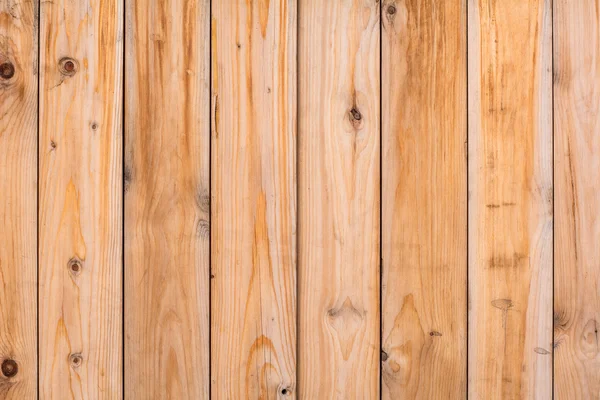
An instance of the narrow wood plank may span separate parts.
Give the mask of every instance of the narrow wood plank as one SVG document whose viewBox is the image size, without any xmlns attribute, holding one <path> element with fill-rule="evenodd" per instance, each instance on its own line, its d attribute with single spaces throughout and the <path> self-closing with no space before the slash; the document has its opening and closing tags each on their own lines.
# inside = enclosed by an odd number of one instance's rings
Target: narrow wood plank
<svg viewBox="0 0 600 400">
<path fill-rule="evenodd" d="M 140 0 L 126 2 L 126 86 L 125 127 L 126 131 L 125 176 L 125 399 L 207 399 L 209 390 L 209 232 L 210 130 L 209 53 L 210 23 L 209 0 Z"/>
<path fill-rule="evenodd" d="M 468 5 L 469 19 L 469 134 L 468 138 L 469 174 L 469 397 L 475 399 L 526 398 L 552 398 L 552 259 L 553 221 L 552 179 L 551 0 L 470 0 Z"/>
<path fill-rule="evenodd" d="M 465 0 L 439 1 L 434 0 L 416 1 L 387 0 L 383 2 L 382 69 L 382 189 L 383 290 L 382 331 L 382 397 L 386 399 L 457 399 L 466 397 L 466 363 L 467 313 L 466 292 L 467 260 L 467 172 L 466 165 L 467 107 L 466 8 Z"/>
<path fill-rule="evenodd" d="M 296 14 L 297 0 L 233 0 L 212 3 L 212 86 L 213 106 L 212 141 L 212 264 L 212 397 L 218 399 L 295 398 L 296 374 L 296 166 Z"/>
<path fill-rule="evenodd" d="M 39 303 L 40 399 L 58 398 L 115 399 L 122 397 L 122 117 L 122 68 L 123 2 L 119 0 L 90 0 L 75 4 L 66 0 L 42 2 L 41 15 L 40 137 L 39 142 L 40 171 L 39 194 Z"/>
<path fill-rule="evenodd" d="M 555 399 L 600 399 L 600 353 L 598 332 L 600 323 L 600 295 L 598 291 L 600 284 L 600 220 L 597 215 L 600 205 L 600 0 L 583 0 L 575 2 L 563 0 L 554 0 L 554 128 L 555 220 L 554 319 L 555 345 L 554 377 Z"/>
<path fill-rule="evenodd" d="M 301 4 L 299 18 L 299 328 L 299 394 L 301 398 L 314 399 L 342 398 L 347 399 L 370 399 L 379 397 L 380 343 L 380 250 L 380 3 L 375 0 L 334 0 L 328 1 L 306 0 Z"/>
<path fill-rule="evenodd" d="M 37 310 L 36 306 L 37 256 L 37 175 L 38 43 L 38 2 L 0 1 L 0 204 L 0 286 L 0 399 L 33 399 L 37 393 Z"/>
</svg>

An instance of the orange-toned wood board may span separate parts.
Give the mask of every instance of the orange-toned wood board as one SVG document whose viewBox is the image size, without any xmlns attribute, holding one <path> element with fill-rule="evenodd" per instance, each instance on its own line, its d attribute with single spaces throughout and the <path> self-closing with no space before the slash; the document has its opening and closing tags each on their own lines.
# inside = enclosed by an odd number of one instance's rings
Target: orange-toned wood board
<svg viewBox="0 0 600 400">
<path fill-rule="evenodd" d="M 0 231 L 0 398 L 17 400 L 33 398 L 37 395 L 37 300 L 37 143 L 38 103 L 38 2 L 15 3 L 7 0 L 0 0 Z"/>
<path fill-rule="evenodd" d="M 299 6 L 299 77 L 299 129 L 298 198 L 299 324 L 298 377 L 300 398 L 325 399 L 333 398 L 356 399 L 378 398 L 380 390 L 380 112 L 380 5 L 377 1 L 355 0 L 336 0 L 328 1 L 306 0 Z"/>
<path fill-rule="evenodd" d="M 116 399 L 122 396 L 122 134 L 123 58 L 123 2 L 119 0 L 90 1 L 76 7 L 70 1 L 41 2 L 40 19 L 39 200 L 39 395 L 40 399 Z"/>
<path fill-rule="evenodd" d="M 409 2 L 388 0 L 383 3 L 382 24 L 382 242 L 382 397 L 386 399 L 402 399 L 466 398 L 467 321 L 466 284 L 467 262 L 467 173 L 465 147 L 467 134 L 466 25 L 466 4 L 465 0 Z"/>
<path fill-rule="evenodd" d="M 125 399 L 209 399 L 209 295 L 210 146 L 209 38 L 210 34 L 210 13 L 208 0 L 141 0 L 126 2 L 125 90 L 125 164 L 124 168 L 125 212 Z"/>
<path fill-rule="evenodd" d="M 216 399 L 253 399 L 296 398 L 296 98 L 296 19 L 297 0 L 282 0 L 258 1 L 232 0 L 212 3 L 212 136 L 212 202 L 211 257 L 211 396 Z"/>
<path fill-rule="evenodd" d="M 468 229 L 469 313 L 468 385 L 469 399 L 552 398 L 552 273 L 553 251 L 552 116 L 552 59 L 551 2 L 547 0 L 470 1 L 468 5 L 468 130 L 468 157 L 469 225 Z"/>
<path fill-rule="evenodd" d="M 554 320 L 554 394 L 556 399 L 595 399 L 600 397 L 600 355 L 598 331 L 600 324 L 600 294 L 598 290 L 600 283 L 600 220 L 598 216 L 600 207 L 600 2 L 596 0 L 585 0 L 574 2 L 563 0 L 554 0 L 553 22 L 554 48 L 554 145 L 555 209 Z"/>
</svg>

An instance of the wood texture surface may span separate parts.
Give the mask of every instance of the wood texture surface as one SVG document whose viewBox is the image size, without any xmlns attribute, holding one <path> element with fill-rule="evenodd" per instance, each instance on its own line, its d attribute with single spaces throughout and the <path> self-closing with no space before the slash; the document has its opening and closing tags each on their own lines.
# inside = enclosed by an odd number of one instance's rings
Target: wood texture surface
<svg viewBox="0 0 600 400">
<path fill-rule="evenodd" d="M 555 359 L 554 363 L 555 399 L 600 399 L 600 355 L 598 332 L 600 320 L 600 294 L 598 290 L 600 283 L 600 220 L 598 216 L 600 205 L 600 3 L 596 0 L 576 1 L 554 0 L 554 124 L 555 222 L 554 311 Z"/>
<path fill-rule="evenodd" d="M 296 372 L 296 159 L 296 0 L 266 0 L 258 1 L 232 0 L 212 3 L 212 200 L 212 313 L 212 357 L 211 382 L 213 399 L 249 399 L 295 398 Z"/>
<path fill-rule="evenodd" d="M 39 309 L 40 399 L 118 399 L 122 394 L 122 134 L 123 3 L 119 0 L 91 0 L 74 7 L 71 1 L 58 0 L 41 4 L 41 18 L 39 163 Z"/>
<path fill-rule="evenodd" d="M 457 399 L 466 397 L 466 372 L 467 306 L 466 300 L 467 248 L 467 172 L 465 148 L 467 132 L 466 93 L 466 4 L 463 0 L 445 1 L 388 1 L 383 2 L 382 65 L 382 237 L 383 242 L 382 291 L 382 397 L 386 399 Z"/>
<path fill-rule="evenodd" d="M 469 82 L 469 131 L 468 140 L 469 174 L 469 397 L 473 399 L 528 398 L 552 398 L 552 212 L 553 208 L 552 173 L 551 2 L 547 0 L 470 1 L 468 6 L 469 18 L 468 70 Z"/>
<path fill-rule="evenodd" d="M 0 364 L 2 371 L 0 375 L 0 399 L 33 399 L 37 393 L 37 305 L 36 301 L 37 279 L 37 165 L 38 79 L 38 4 L 33 2 L 19 3 L 7 0 L 0 0 L 0 250 Z M 5 373 L 5 366 L 16 365 L 17 370 L 10 368 L 14 372 Z"/>
<path fill-rule="evenodd" d="M 209 0 L 140 0 L 126 2 L 126 27 L 125 170 L 125 397 L 131 399 L 207 399 L 209 391 L 209 179 L 210 142 L 209 65 Z"/>
<path fill-rule="evenodd" d="M 379 279 L 380 267 L 380 3 L 369 0 L 337 0 L 327 1 L 307 0 L 302 2 L 299 14 L 299 240 L 299 397 L 310 399 L 340 398 L 349 399 L 377 398 L 379 394 L 380 328 Z"/>
</svg>

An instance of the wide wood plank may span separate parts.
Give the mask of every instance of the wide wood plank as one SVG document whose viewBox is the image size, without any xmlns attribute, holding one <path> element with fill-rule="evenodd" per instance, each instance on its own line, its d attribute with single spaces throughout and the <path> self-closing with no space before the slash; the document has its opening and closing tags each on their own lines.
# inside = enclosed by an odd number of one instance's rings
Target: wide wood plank
<svg viewBox="0 0 600 400">
<path fill-rule="evenodd" d="M 582 0 L 578 1 L 554 0 L 554 127 L 555 215 L 554 324 L 555 340 L 554 383 L 556 399 L 600 399 L 600 353 L 598 332 L 600 324 L 600 227 L 598 212 L 600 208 L 600 0 Z"/>
<path fill-rule="evenodd" d="M 42 2 L 41 17 L 40 135 L 39 140 L 40 174 L 39 191 L 39 305 L 40 399 L 116 399 L 122 396 L 122 128 L 123 1 L 119 0 L 87 0 L 77 4 L 66 0 Z"/>
<path fill-rule="evenodd" d="M 551 399 L 552 377 L 552 216 L 553 208 L 552 179 L 551 0 L 470 0 L 468 5 L 469 59 L 469 130 L 468 141 L 469 175 L 469 368 L 468 386 L 469 397 L 475 399 L 525 398 Z"/>
<path fill-rule="evenodd" d="M 36 306 L 37 256 L 37 162 L 38 55 L 38 2 L 0 1 L 0 227 L 0 399 L 34 399 L 37 394 L 37 310 Z"/>
<path fill-rule="evenodd" d="M 211 373 L 212 397 L 216 399 L 232 399 L 295 398 L 296 376 L 296 158 L 296 14 L 297 0 L 232 0 L 212 3 L 212 111 L 212 222 L 212 356 Z"/>
<path fill-rule="evenodd" d="M 299 322 L 299 397 L 309 399 L 370 399 L 379 397 L 380 343 L 380 250 L 380 3 L 372 0 L 307 0 L 302 2 L 299 13 Z"/>
<path fill-rule="evenodd" d="M 382 291 L 382 397 L 388 399 L 458 399 L 466 396 L 466 361 L 467 313 L 466 295 L 467 257 L 466 126 L 466 2 L 462 0 L 440 2 L 435 0 L 415 1 L 383 1 L 382 86 L 382 238 L 383 242 Z"/>
<path fill-rule="evenodd" d="M 210 148 L 209 39 L 209 0 L 139 0 L 126 2 L 125 178 L 125 397 L 129 399 L 207 399 L 209 391 L 209 173 Z"/>
</svg>

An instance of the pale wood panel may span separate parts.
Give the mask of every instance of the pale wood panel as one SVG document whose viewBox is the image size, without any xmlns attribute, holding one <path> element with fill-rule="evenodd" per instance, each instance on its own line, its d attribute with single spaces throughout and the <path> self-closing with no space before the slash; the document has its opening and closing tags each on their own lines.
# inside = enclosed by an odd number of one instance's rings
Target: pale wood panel
<svg viewBox="0 0 600 400">
<path fill-rule="evenodd" d="M 554 106 L 555 230 L 554 319 L 555 345 L 554 377 L 555 399 L 600 399 L 600 351 L 598 343 L 598 330 L 600 323 L 600 296 L 598 290 L 600 283 L 600 220 L 598 216 L 600 205 L 600 3 L 596 0 L 569 1 L 554 0 Z"/>
<path fill-rule="evenodd" d="M 470 1 L 468 6 L 469 18 L 469 134 L 468 138 L 469 176 L 469 370 L 468 384 L 469 397 L 475 399 L 524 398 L 551 398 L 552 376 L 552 183 L 551 1 L 547 0 Z"/>
<path fill-rule="evenodd" d="M 365 399 L 379 397 L 380 325 L 379 293 L 380 289 L 380 66 L 380 3 L 370 0 L 336 0 L 328 1 L 306 0 L 300 5 L 299 24 L 299 309 L 299 397 L 310 399 Z"/>
<path fill-rule="evenodd" d="M 383 1 L 382 86 L 382 237 L 383 243 L 382 280 L 382 397 L 386 399 L 457 399 L 466 397 L 466 366 L 467 306 L 466 302 L 467 248 L 466 135 L 466 4 L 464 0 L 440 2 L 435 0 L 415 1 Z"/>
<path fill-rule="evenodd" d="M 119 0 L 88 0 L 77 4 L 63 0 L 42 3 L 41 13 L 40 124 L 39 150 L 40 164 L 39 195 L 39 303 L 40 398 L 81 399 L 121 398 L 122 392 L 122 109 L 122 51 L 123 3 Z"/>
<path fill-rule="evenodd" d="M 38 42 L 38 2 L 19 2 L 8 0 L 0 0 L 0 204 L 0 399 L 33 399 L 37 393 L 37 311 L 36 307 L 37 255 L 37 168 Z"/>
<path fill-rule="evenodd" d="M 210 133 L 209 50 L 210 26 L 209 0 L 139 0 L 126 2 L 125 187 L 125 397 L 132 399 L 207 399 L 209 391 L 209 187 Z"/>
<path fill-rule="evenodd" d="M 296 130 L 296 0 L 264 0 L 258 1 L 232 0 L 212 3 L 212 94 L 213 98 L 212 145 L 212 298 L 212 397 L 218 399 L 295 398 L 296 374 L 296 184 L 295 176 Z"/>
</svg>

